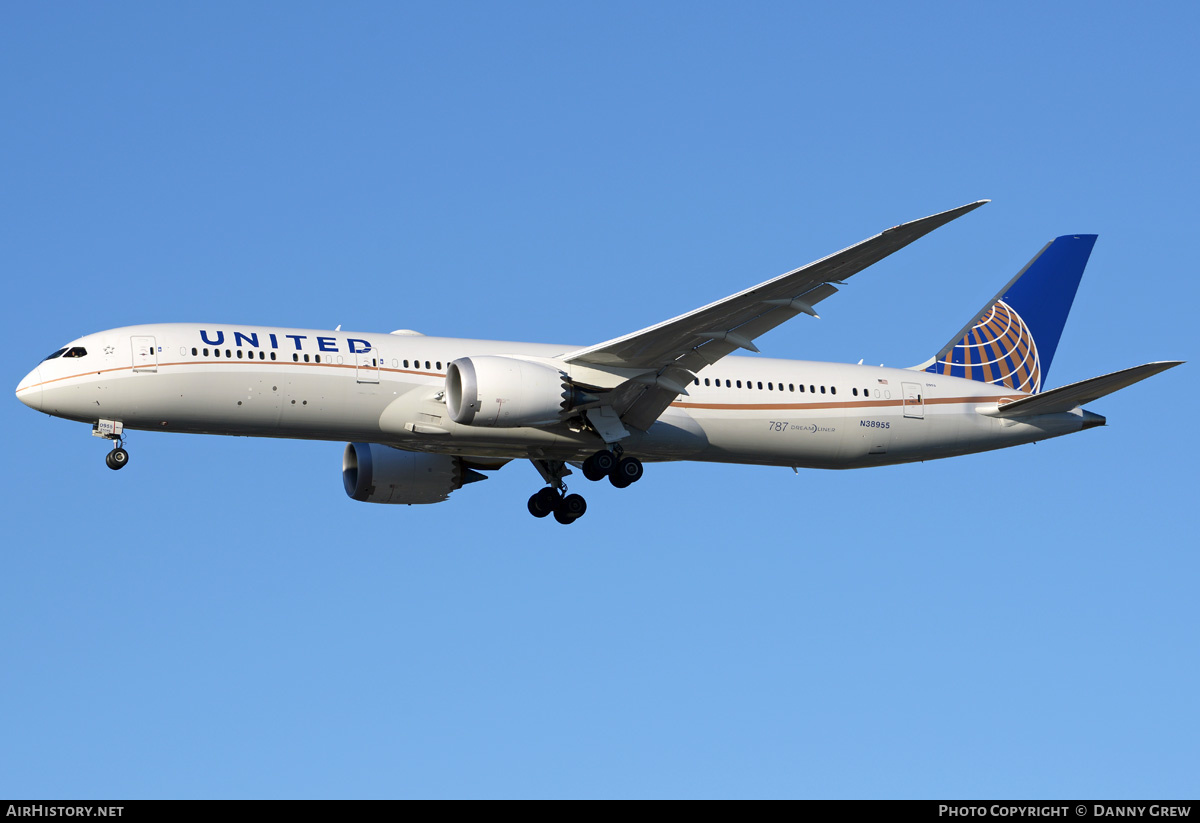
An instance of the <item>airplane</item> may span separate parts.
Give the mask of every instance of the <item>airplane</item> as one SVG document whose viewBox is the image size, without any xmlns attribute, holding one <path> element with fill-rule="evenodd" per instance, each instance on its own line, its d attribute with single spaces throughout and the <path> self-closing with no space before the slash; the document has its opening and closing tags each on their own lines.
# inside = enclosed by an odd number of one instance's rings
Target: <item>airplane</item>
<svg viewBox="0 0 1200 823">
<path fill-rule="evenodd" d="M 908 369 L 737 356 L 739 349 L 759 354 L 755 339 L 795 316 L 817 316 L 816 305 L 835 294 L 848 278 L 988 201 L 982 200 L 897 226 L 793 271 L 656 325 L 588 347 L 434 337 L 405 329 L 387 334 L 203 323 L 138 325 L 83 336 L 54 351 L 19 382 L 15 396 L 34 410 L 92 425 L 92 434 L 114 443 L 105 461 L 112 470 L 128 465 L 124 434 L 136 430 L 345 441 L 342 472 L 345 491 L 354 500 L 385 504 L 434 504 L 515 459 L 530 459 L 546 484 L 527 500 L 530 514 L 570 525 L 586 513 L 587 501 L 564 482 L 576 467 L 586 479 L 625 488 L 642 478 L 645 462 L 696 461 L 804 468 L 849 469 L 922 461 L 1009 447 L 1102 426 L 1106 420 L 1082 406 L 1183 362 L 1152 362 L 1046 391 L 1044 383 L 1096 235 L 1063 235 L 1052 240 L 930 359 Z"/>
</svg>

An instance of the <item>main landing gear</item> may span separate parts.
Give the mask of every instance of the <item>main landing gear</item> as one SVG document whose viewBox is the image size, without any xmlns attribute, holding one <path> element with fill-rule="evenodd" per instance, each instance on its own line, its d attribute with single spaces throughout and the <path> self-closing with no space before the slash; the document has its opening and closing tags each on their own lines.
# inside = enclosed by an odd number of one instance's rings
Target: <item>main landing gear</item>
<svg viewBox="0 0 1200 823">
<path fill-rule="evenodd" d="M 566 525 L 572 523 L 586 512 L 587 506 L 585 499 L 580 494 L 565 494 L 565 484 L 561 491 L 552 487 L 547 487 L 540 490 L 531 497 L 528 502 L 528 509 L 533 516 L 540 518 L 552 514 L 557 522 Z"/>
<path fill-rule="evenodd" d="M 550 486 L 535 493 L 528 501 L 528 510 L 534 517 L 541 518 L 553 514 L 556 521 L 564 525 L 571 524 L 586 512 L 587 504 L 583 497 L 577 494 L 568 494 L 563 478 L 572 472 L 563 461 L 535 459 L 531 461 L 543 478 Z"/>
<path fill-rule="evenodd" d="M 105 461 L 107 466 L 111 469 L 118 470 L 127 465 L 129 457 L 128 453 L 123 447 L 123 441 L 117 439 L 113 448 L 106 456 Z"/>
<path fill-rule="evenodd" d="M 644 470 L 641 461 L 632 457 L 623 457 L 619 445 L 613 451 L 602 450 L 595 453 L 585 460 L 582 466 L 584 476 L 591 481 L 598 481 L 607 477 L 615 488 L 624 488 L 641 479 Z"/>
<path fill-rule="evenodd" d="M 580 494 L 568 494 L 563 478 L 572 471 L 562 461 L 533 460 L 534 465 L 550 485 L 531 496 L 528 502 L 528 510 L 534 517 L 543 518 L 552 514 L 557 522 L 566 525 L 574 522 L 586 512 L 588 504 Z M 599 481 L 607 476 L 614 487 L 625 488 L 642 477 L 643 466 L 640 460 L 632 457 L 623 457 L 618 445 L 613 451 L 601 450 L 588 457 L 582 465 L 584 476 L 591 481 Z"/>
</svg>

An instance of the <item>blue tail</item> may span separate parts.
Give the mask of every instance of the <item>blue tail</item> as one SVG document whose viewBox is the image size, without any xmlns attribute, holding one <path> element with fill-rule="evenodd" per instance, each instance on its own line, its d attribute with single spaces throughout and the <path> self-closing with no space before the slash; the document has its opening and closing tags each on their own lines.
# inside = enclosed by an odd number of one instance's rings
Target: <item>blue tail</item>
<svg viewBox="0 0 1200 823">
<path fill-rule="evenodd" d="M 950 375 L 994 384 L 1033 394 L 1040 391 L 1046 378 L 1081 278 L 1097 235 L 1065 235 L 1051 241 L 990 301 L 951 340 L 924 369 L 928 372 Z"/>
</svg>

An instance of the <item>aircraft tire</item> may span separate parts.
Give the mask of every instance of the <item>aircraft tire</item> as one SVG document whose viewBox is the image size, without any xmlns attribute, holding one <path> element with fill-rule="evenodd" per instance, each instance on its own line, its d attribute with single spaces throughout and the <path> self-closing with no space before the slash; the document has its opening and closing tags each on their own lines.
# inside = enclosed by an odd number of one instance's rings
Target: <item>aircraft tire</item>
<svg viewBox="0 0 1200 823">
<path fill-rule="evenodd" d="M 530 497 L 528 503 L 528 509 L 531 515 L 538 518 L 543 518 L 555 511 L 558 503 L 558 496 L 552 488 L 547 487 L 540 490 Z"/>
<path fill-rule="evenodd" d="M 587 505 L 585 500 L 580 494 L 571 494 L 564 497 L 555 510 L 556 512 L 561 511 L 565 514 L 573 519 L 577 519 L 583 515 L 587 509 Z"/>
<path fill-rule="evenodd" d="M 610 476 L 615 487 L 624 488 L 641 479 L 644 472 L 643 466 L 641 462 L 635 458 L 627 457 L 620 460 Z M 623 485 L 618 485 L 617 478 L 621 479 Z"/>
<path fill-rule="evenodd" d="M 105 458 L 106 463 L 110 469 L 118 470 L 124 467 L 128 462 L 128 452 L 122 448 L 118 448 L 111 451 Z"/>
<path fill-rule="evenodd" d="M 593 482 L 601 480 L 608 475 L 608 471 L 601 468 L 597 463 L 597 453 L 591 456 L 584 461 L 582 465 L 582 470 L 586 479 Z"/>
</svg>

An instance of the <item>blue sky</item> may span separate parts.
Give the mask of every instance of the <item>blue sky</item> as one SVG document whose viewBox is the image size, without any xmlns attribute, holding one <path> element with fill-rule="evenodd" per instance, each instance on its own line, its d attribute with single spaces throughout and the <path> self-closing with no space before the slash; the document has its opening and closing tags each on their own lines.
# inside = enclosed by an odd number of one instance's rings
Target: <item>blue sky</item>
<svg viewBox="0 0 1200 823">
<path fill-rule="evenodd" d="M 531 466 L 517 463 L 431 507 L 356 504 L 341 489 L 341 444 L 133 433 L 129 468 L 113 474 L 86 426 L 37 415 L 11 398 L 0 413 L 14 441 L 6 459 L 0 610 L 0 797 L 645 796 L 950 797 L 1194 797 L 1200 764 L 1195 435 L 1181 413 L 1197 402 L 1192 363 L 1091 405 L 1110 426 L 1054 441 L 947 461 L 842 474 L 700 464 L 652 466 L 634 489 L 588 486 L 589 515 L 569 529 L 528 517 L 524 501 L 541 483 Z M 288 3 L 239 4 L 7 4 L 0 11 L 3 312 L 10 387 L 47 353 L 79 334 L 139 322 L 198 321 L 357 329 L 590 344 L 666 319 L 817 258 L 894 224 L 985 197 L 993 202 L 858 276 L 812 320 L 802 317 L 757 341 L 767 356 L 910 365 L 926 359 L 1052 236 L 1089 231 L 1100 235 L 1047 382 L 1055 386 L 1155 359 L 1194 359 L 1197 64 L 1195 4 L 866 4 Z"/>
</svg>

